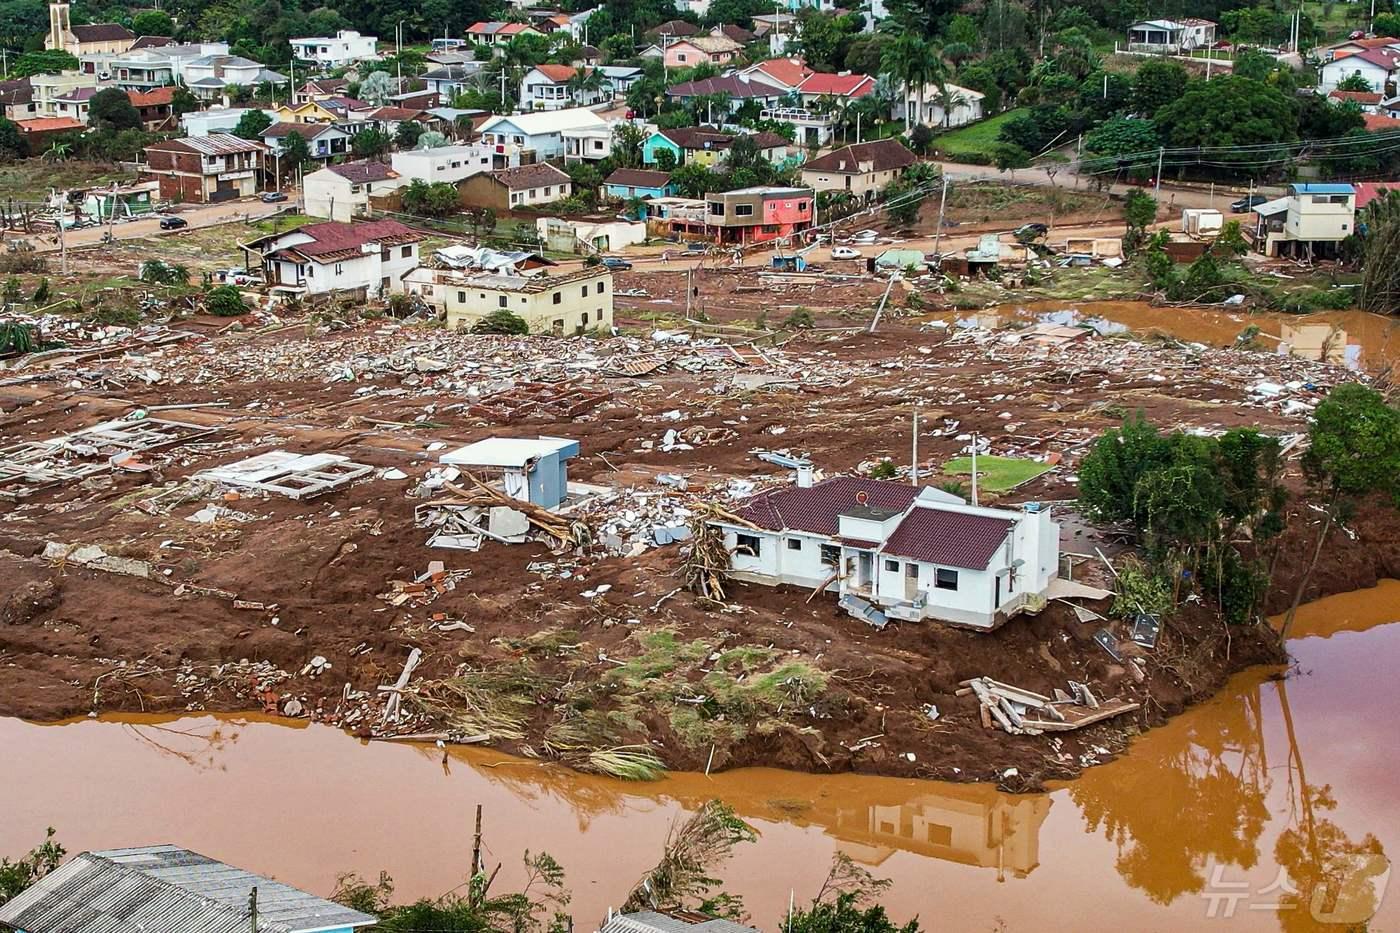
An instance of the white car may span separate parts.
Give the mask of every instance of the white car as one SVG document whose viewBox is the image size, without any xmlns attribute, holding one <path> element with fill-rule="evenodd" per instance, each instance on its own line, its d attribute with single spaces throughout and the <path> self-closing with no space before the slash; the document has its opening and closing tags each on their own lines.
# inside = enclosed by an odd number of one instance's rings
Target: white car
<svg viewBox="0 0 1400 933">
<path fill-rule="evenodd" d="M 859 259 L 862 255 L 860 251 L 851 247 L 838 245 L 832 248 L 831 253 L 831 259 L 836 260 L 844 260 Z"/>
</svg>

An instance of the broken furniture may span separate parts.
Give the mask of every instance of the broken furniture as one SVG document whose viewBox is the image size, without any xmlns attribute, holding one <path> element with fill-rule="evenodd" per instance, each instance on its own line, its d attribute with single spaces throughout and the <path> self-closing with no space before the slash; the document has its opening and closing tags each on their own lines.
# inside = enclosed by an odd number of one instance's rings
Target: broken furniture
<svg viewBox="0 0 1400 933">
<path fill-rule="evenodd" d="M 461 447 L 442 455 L 439 462 L 475 473 L 498 474 L 502 477 L 505 494 L 510 498 L 525 501 L 544 509 L 557 509 L 568 495 L 567 460 L 579 455 L 579 442 L 568 439 L 542 436 L 537 438 L 491 438 Z"/>
<path fill-rule="evenodd" d="M 372 472 L 373 466 L 353 462 L 341 455 L 321 453 L 303 455 L 280 450 L 274 450 L 244 460 L 198 472 L 194 478 L 219 483 L 226 486 L 275 494 L 299 500 L 312 498 L 348 484 Z"/>
<path fill-rule="evenodd" d="M 146 417 L 106 421 L 65 435 L 44 440 L 23 442 L 0 448 L 0 496 L 12 499 L 21 498 L 40 488 L 65 482 L 78 481 L 123 465 L 134 468 L 138 465 L 138 454 L 188 442 L 213 433 L 213 429 L 189 423 Z"/>
</svg>

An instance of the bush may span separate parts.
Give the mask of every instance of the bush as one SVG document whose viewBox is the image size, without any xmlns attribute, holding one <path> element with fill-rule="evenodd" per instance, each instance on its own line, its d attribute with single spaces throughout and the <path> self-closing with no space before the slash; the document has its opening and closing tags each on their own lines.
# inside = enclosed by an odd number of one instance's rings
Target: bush
<svg viewBox="0 0 1400 933">
<path fill-rule="evenodd" d="M 1171 582 L 1161 574 L 1152 570 L 1135 558 L 1128 558 L 1123 561 L 1119 569 L 1111 612 L 1115 617 L 1131 619 L 1141 612 L 1163 616 L 1169 613 L 1174 606 Z"/>
<path fill-rule="evenodd" d="M 249 309 L 243 300 L 242 295 L 236 287 L 228 285 L 221 285 L 210 289 L 205 296 L 205 307 L 207 312 L 213 315 L 223 317 L 236 317 L 247 313 Z"/>
<path fill-rule="evenodd" d="M 897 468 L 891 459 L 885 458 L 875 465 L 870 472 L 871 477 L 877 479 L 893 479 L 897 474 Z"/>
<path fill-rule="evenodd" d="M 188 283 L 190 273 L 186 266 L 170 264 L 158 259 L 143 261 L 139 271 L 139 279 L 143 282 L 150 284 L 169 285 L 184 285 Z"/>
<path fill-rule="evenodd" d="M 810 329 L 814 327 L 815 323 L 812 313 L 808 308 L 799 307 L 789 314 L 782 323 L 782 327 L 789 330 L 802 329 Z"/>
<path fill-rule="evenodd" d="M 528 323 L 522 318 L 506 309 L 499 309 L 492 312 L 474 324 L 469 331 L 474 334 L 519 335 L 525 335 L 529 333 Z"/>
</svg>

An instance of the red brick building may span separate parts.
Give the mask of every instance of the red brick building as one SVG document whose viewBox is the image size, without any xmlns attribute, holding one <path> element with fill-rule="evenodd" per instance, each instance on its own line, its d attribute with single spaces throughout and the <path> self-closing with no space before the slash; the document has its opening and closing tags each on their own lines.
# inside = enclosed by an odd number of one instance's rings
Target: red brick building
<svg viewBox="0 0 1400 933">
<path fill-rule="evenodd" d="M 259 143 L 245 140 L 230 134 L 215 134 L 205 137 L 168 140 L 145 148 L 146 164 L 145 176 L 159 179 L 161 198 L 193 203 L 211 203 L 252 196 L 257 193 L 266 147 Z"/>
</svg>

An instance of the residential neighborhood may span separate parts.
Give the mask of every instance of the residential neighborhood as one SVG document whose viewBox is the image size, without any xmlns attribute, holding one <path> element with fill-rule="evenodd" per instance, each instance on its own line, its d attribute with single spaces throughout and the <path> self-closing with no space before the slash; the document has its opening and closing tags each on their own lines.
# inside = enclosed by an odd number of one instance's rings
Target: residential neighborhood
<svg viewBox="0 0 1400 933">
<path fill-rule="evenodd" d="M 1392 3 L 1238 3 L 1191 8 L 985 3 L 484 0 L 469 4 L 6 1 L 0 52 L 0 515 L 0 743 L 10 764 L 0 834 L 0 933 L 918 933 L 935 930 L 1395 929 L 1400 900 L 1385 895 L 1400 819 L 1388 796 L 1400 610 L 1400 13 Z"/>
</svg>

